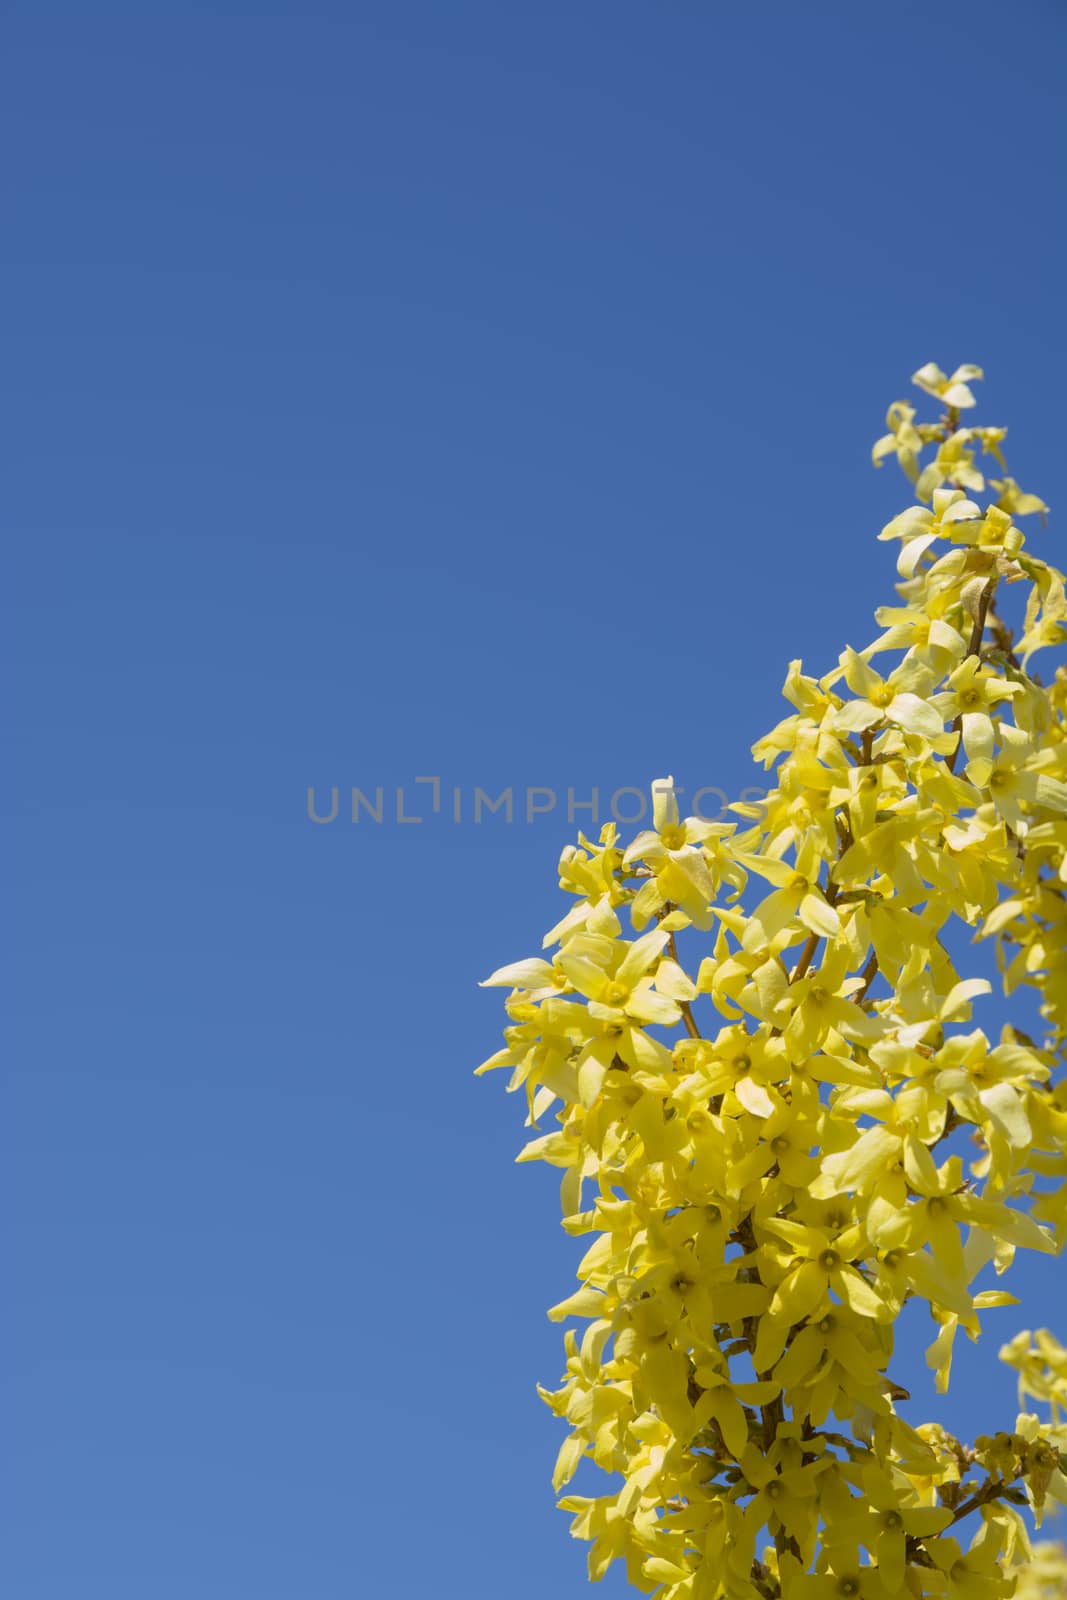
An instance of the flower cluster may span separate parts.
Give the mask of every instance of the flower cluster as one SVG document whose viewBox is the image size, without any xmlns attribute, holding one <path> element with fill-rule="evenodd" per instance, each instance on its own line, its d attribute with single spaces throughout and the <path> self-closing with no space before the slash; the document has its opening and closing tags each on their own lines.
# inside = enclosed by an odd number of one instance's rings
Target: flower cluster
<svg viewBox="0 0 1067 1600">
<path fill-rule="evenodd" d="M 1032 1558 L 1024 1512 L 1067 1497 L 1060 1410 L 1067 1402 L 1067 1354 L 1046 1335 L 1007 1347 L 1027 1392 L 1053 1404 L 1051 1422 L 1024 1413 L 1013 1432 L 967 1443 L 900 1415 L 907 1393 L 893 1377 L 894 1326 L 907 1302 L 922 1302 L 933 1322 L 928 1359 L 943 1392 L 958 1331 L 976 1340 L 991 1309 L 1017 1303 L 1001 1283 L 1019 1249 L 1053 1254 L 1067 1236 L 1067 1084 L 1057 1077 L 1067 1046 L 1067 672 L 1046 684 L 1030 669 L 1034 656 L 1067 640 L 1064 575 L 1029 552 L 1015 518 L 1046 508 L 1005 475 L 983 507 L 976 447 L 1002 461 L 1003 428 L 960 427 L 980 369 L 923 367 L 913 381 L 945 407 L 938 421 L 916 424 L 913 406 L 894 404 L 875 461 L 895 453 L 920 499 L 881 534 L 898 545 L 898 602 L 878 612 L 879 636 L 819 678 L 792 662 L 783 688 L 792 712 L 753 747 L 775 786 L 726 824 L 681 817 L 669 778 L 654 786 L 654 827 L 625 844 L 612 824 L 562 853 L 559 882 L 573 903 L 535 957 L 499 969 L 487 983 L 508 988 L 505 1047 L 477 1070 L 508 1068 L 536 1134 L 518 1157 L 559 1167 L 564 1229 L 590 1238 L 575 1291 L 548 1314 L 587 1325 L 567 1330 L 563 1385 L 543 1397 L 569 1427 L 554 1476 L 562 1491 L 586 1458 L 622 1483 L 609 1494 L 563 1496 L 596 1579 L 618 1558 L 635 1588 L 671 1600 L 887 1600 L 897 1596 L 982 1600 L 1013 1594 L 1019 1570 L 1035 1596 L 1060 1557 Z M 972 1018 L 991 982 L 958 971 L 954 924 L 993 942 L 1006 993 L 1032 1009 L 993 1037 Z"/>
</svg>

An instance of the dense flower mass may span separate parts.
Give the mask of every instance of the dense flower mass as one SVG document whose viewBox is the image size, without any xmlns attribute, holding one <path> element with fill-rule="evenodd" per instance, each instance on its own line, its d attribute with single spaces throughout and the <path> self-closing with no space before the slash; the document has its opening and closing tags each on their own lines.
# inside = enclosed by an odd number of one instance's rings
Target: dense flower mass
<svg viewBox="0 0 1067 1600">
<path fill-rule="evenodd" d="M 775 786 L 728 824 L 681 817 L 669 778 L 654 786 L 654 827 L 625 844 L 612 824 L 563 852 L 559 881 L 573 903 L 537 956 L 497 970 L 487 982 L 508 988 L 506 1046 L 478 1070 L 507 1067 L 537 1132 L 519 1156 L 561 1168 L 564 1229 L 590 1238 L 575 1291 L 548 1314 L 585 1325 L 565 1332 L 566 1377 L 545 1399 L 569 1427 L 554 1476 L 561 1491 L 586 1457 L 614 1478 L 611 1493 L 562 1497 L 596 1579 L 618 1558 L 635 1588 L 671 1600 L 990 1600 L 1067 1594 L 1067 1564 L 1057 1545 L 1030 1546 L 1028 1524 L 1067 1496 L 1067 1353 L 1049 1333 L 1020 1334 L 1001 1354 L 1019 1373 L 1021 1411 L 1014 1431 L 964 1441 L 899 1414 L 907 1395 L 893 1374 L 894 1326 L 906 1302 L 924 1302 L 934 1327 L 927 1359 L 945 1391 L 957 1332 L 977 1340 L 992 1309 L 1016 1303 L 1004 1284 L 1017 1250 L 1056 1254 L 1067 1233 L 1067 764 L 1067 670 L 1038 677 L 1034 658 L 1067 640 L 1064 575 L 1029 550 L 1016 519 L 1047 510 L 1005 474 L 1002 428 L 963 426 L 981 370 L 926 365 L 913 381 L 944 410 L 928 423 L 906 402 L 893 404 L 874 461 L 896 455 L 918 499 L 881 533 L 897 547 L 898 600 L 876 613 L 880 634 L 819 678 L 791 663 L 783 689 L 792 712 L 753 747 Z M 958 927 L 991 942 L 1015 1018 L 992 1037 L 979 1023 L 990 980 L 960 972 Z M 983 455 L 1004 475 L 986 486 Z"/>
</svg>

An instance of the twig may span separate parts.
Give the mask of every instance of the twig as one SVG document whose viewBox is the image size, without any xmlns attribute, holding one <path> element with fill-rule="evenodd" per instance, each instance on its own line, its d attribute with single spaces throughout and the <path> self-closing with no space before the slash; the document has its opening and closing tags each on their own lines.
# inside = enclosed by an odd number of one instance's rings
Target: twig
<svg viewBox="0 0 1067 1600">
<path fill-rule="evenodd" d="M 789 983 L 796 983 L 805 976 L 809 969 L 820 941 L 820 936 L 814 933 L 810 933 L 791 975 Z"/>
<path fill-rule="evenodd" d="M 854 997 L 854 1003 L 861 1005 L 866 998 L 879 970 L 879 963 L 876 951 L 872 948 L 870 956 L 862 972 L 863 986 Z"/>
<path fill-rule="evenodd" d="M 989 609 L 992 604 L 999 577 L 994 573 L 990 577 L 982 589 L 974 619 L 967 655 L 968 658 L 980 655 Z M 954 773 L 962 743 L 963 714 L 959 713 L 953 722 L 952 729 L 957 735 L 957 742 L 947 762 L 948 770 Z"/>
</svg>

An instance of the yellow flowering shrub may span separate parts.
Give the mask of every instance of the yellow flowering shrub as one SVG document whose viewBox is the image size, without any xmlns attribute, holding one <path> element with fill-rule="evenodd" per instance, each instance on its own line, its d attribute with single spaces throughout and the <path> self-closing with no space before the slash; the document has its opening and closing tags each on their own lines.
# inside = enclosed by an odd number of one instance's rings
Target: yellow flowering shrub
<svg viewBox="0 0 1067 1600">
<path fill-rule="evenodd" d="M 907 1303 L 922 1302 L 933 1324 L 928 1360 L 944 1393 L 958 1331 L 977 1340 L 991 1309 L 1018 1303 L 1006 1287 L 1016 1251 L 1056 1254 L 1067 1232 L 1067 1006 L 1067 671 L 1038 676 L 1034 658 L 1067 640 L 1064 575 L 1029 549 L 1016 519 L 1047 509 L 1005 473 L 1002 428 L 966 426 L 980 369 L 924 366 L 913 381 L 941 412 L 926 422 L 904 401 L 892 405 L 874 462 L 896 456 L 917 497 L 880 535 L 897 548 L 897 600 L 876 613 L 878 637 L 817 678 L 791 663 L 783 689 L 792 712 L 753 747 L 773 787 L 726 823 L 681 816 L 671 779 L 654 785 L 653 827 L 623 842 L 614 823 L 562 852 L 560 881 L 572 904 L 536 956 L 499 969 L 486 982 L 507 988 L 505 1047 L 477 1070 L 507 1067 L 536 1134 L 518 1157 L 559 1167 L 565 1231 L 589 1237 L 575 1291 L 548 1313 L 568 1323 L 563 1384 L 542 1396 L 568 1427 L 554 1476 L 561 1492 L 586 1460 L 610 1476 L 607 1493 L 562 1495 L 596 1580 L 618 1559 L 635 1589 L 669 1600 L 970 1600 L 1067 1595 L 1067 1561 L 1056 1545 L 1031 1548 L 1027 1528 L 1067 1491 L 1067 1353 L 1048 1332 L 1019 1334 L 1001 1353 L 1019 1374 L 1021 1412 L 1014 1432 L 958 1440 L 937 1423 L 905 1421 L 894 1361 L 895 1325 Z M 989 941 L 1014 1020 L 992 1036 L 978 1024 L 991 981 L 958 970 L 968 940 Z M 1003 476 L 986 483 L 986 455 Z"/>
</svg>

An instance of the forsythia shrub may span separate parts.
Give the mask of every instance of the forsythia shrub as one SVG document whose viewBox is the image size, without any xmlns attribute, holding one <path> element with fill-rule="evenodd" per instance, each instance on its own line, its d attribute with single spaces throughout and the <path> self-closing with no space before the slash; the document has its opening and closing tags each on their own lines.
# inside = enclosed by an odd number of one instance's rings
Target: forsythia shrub
<svg viewBox="0 0 1067 1600">
<path fill-rule="evenodd" d="M 893 1378 L 894 1326 L 907 1302 L 924 1302 L 935 1329 L 927 1357 L 944 1392 L 958 1329 L 977 1340 L 989 1309 L 1017 1303 L 1001 1284 L 1019 1249 L 1054 1254 L 1067 1237 L 1067 1081 L 1055 1079 L 1067 1045 L 1067 670 L 1044 682 L 1030 668 L 1036 654 L 1067 639 L 1064 575 L 1028 550 L 1016 520 L 1046 508 L 1005 474 L 1001 428 L 962 425 L 979 369 L 925 366 L 913 381 L 942 405 L 940 420 L 918 423 L 914 406 L 894 403 L 874 461 L 896 454 L 919 500 L 880 535 L 898 546 L 899 601 L 878 611 L 879 637 L 818 679 L 791 663 L 783 690 L 794 711 L 753 747 L 775 784 L 759 804 L 734 804 L 739 823 L 680 817 L 670 779 L 654 786 L 654 827 L 623 845 L 613 824 L 562 852 L 559 881 L 575 903 L 543 942 L 548 954 L 501 968 L 487 982 L 508 988 L 506 1047 L 477 1070 L 511 1068 L 510 1089 L 525 1089 L 532 1126 L 555 1105 L 557 1126 L 533 1139 L 519 1157 L 561 1167 L 564 1229 L 593 1237 L 579 1269 L 580 1288 L 548 1315 L 589 1320 L 583 1334 L 566 1331 L 566 1379 L 544 1398 L 569 1427 L 554 1477 L 559 1490 L 586 1457 L 622 1482 L 612 1493 L 563 1497 L 595 1580 L 619 1557 L 636 1589 L 675 1600 L 820 1600 L 1067 1595 L 1067 1561 L 1057 1545 L 1030 1546 L 1026 1516 L 1067 1497 L 1067 1353 L 1048 1332 L 1018 1334 L 1000 1353 L 1018 1372 L 1022 1411 L 1014 1431 L 959 1441 L 935 1421 L 914 1425 L 897 1412 L 907 1394 Z M 989 980 L 960 975 L 953 923 L 994 944 L 1006 994 L 1031 1005 L 1040 1042 L 1010 1023 L 992 1040 L 970 1017 Z M 981 452 L 1001 464 L 986 505 Z"/>
</svg>

